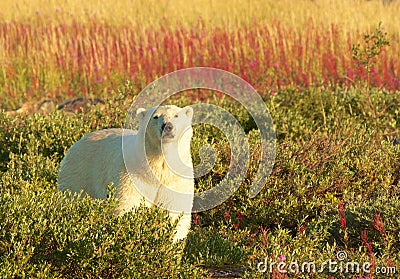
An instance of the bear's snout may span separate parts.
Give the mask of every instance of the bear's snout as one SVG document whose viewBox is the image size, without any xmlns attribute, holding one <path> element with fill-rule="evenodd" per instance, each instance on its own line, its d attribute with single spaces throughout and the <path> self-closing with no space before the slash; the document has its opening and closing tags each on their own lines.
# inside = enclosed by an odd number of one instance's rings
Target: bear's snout
<svg viewBox="0 0 400 279">
<path fill-rule="evenodd" d="M 174 127 L 172 123 L 171 122 L 167 122 L 162 124 L 162 131 L 164 135 L 171 135 L 174 129 Z"/>
</svg>

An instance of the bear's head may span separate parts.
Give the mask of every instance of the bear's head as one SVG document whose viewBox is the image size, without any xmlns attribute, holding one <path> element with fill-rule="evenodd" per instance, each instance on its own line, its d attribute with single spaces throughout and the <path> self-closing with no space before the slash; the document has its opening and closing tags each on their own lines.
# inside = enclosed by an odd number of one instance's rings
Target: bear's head
<svg viewBox="0 0 400 279">
<path fill-rule="evenodd" d="M 137 115 L 139 122 L 139 134 L 145 130 L 146 143 L 152 143 L 158 145 L 162 144 L 175 143 L 183 139 L 182 137 L 188 138 L 189 142 L 192 135 L 192 130 L 191 123 L 193 115 L 193 109 L 189 106 L 182 108 L 172 105 L 154 107 L 149 109 L 139 108 L 137 111 Z"/>
</svg>

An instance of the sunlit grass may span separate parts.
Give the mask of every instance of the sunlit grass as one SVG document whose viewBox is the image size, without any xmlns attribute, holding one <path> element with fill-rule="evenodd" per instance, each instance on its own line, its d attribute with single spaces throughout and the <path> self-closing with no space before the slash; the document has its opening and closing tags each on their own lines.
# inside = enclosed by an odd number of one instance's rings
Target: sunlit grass
<svg viewBox="0 0 400 279">
<path fill-rule="evenodd" d="M 252 83 L 260 93 L 275 91 L 288 86 L 304 87 L 326 85 L 352 86 L 361 80 L 365 80 L 365 72 L 352 61 L 351 46 L 363 40 L 361 36 L 382 22 L 383 30 L 388 32 L 391 45 L 380 56 L 372 77 L 372 85 L 392 90 L 400 89 L 398 61 L 399 48 L 400 0 L 385 4 L 380 1 L 330 1 L 326 0 L 310 1 L 231 1 L 228 6 L 224 1 L 196 1 L 189 4 L 183 1 L 83 1 L 71 0 L 61 5 L 56 1 L 23 1 L 19 0 L 11 3 L 0 2 L 0 65 L 0 102 L 2 108 L 10 109 L 29 99 L 54 98 L 64 99 L 75 95 L 103 96 L 128 79 L 133 81 L 139 90 L 153 79 L 172 71 L 186 67 L 201 66 L 218 67 L 235 73 Z"/>
<path fill-rule="evenodd" d="M 329 26 L 331 23 L 345 26 L 344 31 L 363 30 L 373 27 L 382 21 L 390 32 L 399 34 L 400 16 L 400 1 L 395 2 L 376 0 L 369 1 L 359 0 L 301 0 L 297 1 L 285 0 L 280 1 L 266 0 L 245 1 L 241 0 L 225 1 L 218 0 L 174 1 L 160 0 L 140 1 L 136 0 L 106 1 L 95 0 L 87 1 L 71 0 L 62 2 L 53 0 L 17 0 L 17 1 L 0 1 L 0 16 L 5 20 L 28 21 L 34 20 L 38 14 L 47 16 L 54 21 L 63 23 L 77 20 L 83 22 L 89 18 L 95 16 L 100 20 L 115 24 L 127 24 L 145 28 L 165 26 L 165 19 L 175 24 L 179 23 L 185 26 L 192 26 L 196 25 L 198 18 L 202 18 L 207 25 L 229 28 L 235 28 L 242 25 L 250 25 L 254 22 L 265 24 L 278 20 L 285 24 L 292 26 L 300 27 L 311 19 L 317 25 Z"/>
<path fill-rule="evenodd" d="M 352 59 L 352 45 L 362 41 L 362 33 L 346 33 L 343 26 L 331 25 L 325 28 L 310 22 L 300 25 L 301 29 L 283 25 L 279 20 L 265 26 L 256 22 L 250 27 L 243 26 L 231 31 L 216 27 L 207 27 L 205 21 L 199 20 L 196 26 L 191 28 L 180 26 L 173 27 L 169 25 L 154 29 L 147 29 L 122 25 L 111 25 L 99 22 L 95 17 L 84 23 L 74 21 L 68 24 L 58 23 L 39 15 L 35 23 L 23 23 L 19 22 L 3 23 L 0 27 L 0 62 L 2 66 L 0 73 L 0 96 L 4 108 L 16 107 L 21 101 L 44 98 L 64 98 L 78 95 L 103 96 L 127 80 L 131 80 L 140 89 L 156 78 L 175 70 L 189 67 L 204 66 L 220 68 L 234 73 L 249 81 L 261 94 L 267 94 L 291 86 L 304 87 L 323 86 L 353 86 L 366 79 L 365 70 Z M 394 35 L 389 35 L 390 47 L 384 48 L 372 72 L 371 81 L 372 86 L 395 90 L 400 89 L 398 64 L 399 42 Z"/>
</svg>

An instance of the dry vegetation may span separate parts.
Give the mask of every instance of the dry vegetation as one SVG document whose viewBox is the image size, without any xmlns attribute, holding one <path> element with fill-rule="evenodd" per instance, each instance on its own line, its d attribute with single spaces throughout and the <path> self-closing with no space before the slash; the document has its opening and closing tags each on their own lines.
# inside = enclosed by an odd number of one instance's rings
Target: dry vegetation
<svg viewBox="0 0 400 279">
<path fill-rule="evenodd" d="M 2 68 L 0 75 L 0 97 L 3 109 L 15 108 L 26 100 L 46 98 L 61 99 L 72 96 L 104 97 L 110 91 L 129 78 L 140 88 L 160 76 L 177 69 L 196 66 L 209 66 L 221 68 L 238 74 L 252 83 L 261 94 L 268 94 L 289 86 L 303 87 L 340 85 L 349 86 L 366 79 L 366 73 L 352 58 L 351 47 L 362 40 L 362 34 L 372 30 L 381 22 L 384 30 L 390 37 L 391 47 L 384 50 L 373 69 L 372 80 L 374 86 L 396 91 L 400 88 L 398 63 L 399 43 L 400 36 L 398 32 L 400 7 L 398 0 L 386 5 L 378 1 L 278 1 L 256 1 L 249 4 L 238 1 L 224 7 L 223 1 L 202 1 L 188 6 L 178 1 L 172 5 L 168 2 L 130 3 L 124 1 L 99 3 L 92 1 L 85 2 L 71 1 L 61 7 L 53 1 L 41 1 L 23 2 L 17 1 L 3 7 L 0 18 L 3 22 L 0 28 L 0 61 Z"/>
</svg>

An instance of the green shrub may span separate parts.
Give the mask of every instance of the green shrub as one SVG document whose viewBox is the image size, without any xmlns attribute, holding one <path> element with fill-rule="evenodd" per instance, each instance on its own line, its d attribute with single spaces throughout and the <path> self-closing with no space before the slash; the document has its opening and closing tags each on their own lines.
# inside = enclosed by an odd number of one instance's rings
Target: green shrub
<svg viewBox="0 0 400 279">
<path fill-rule="evenodd" d="M 116 201 L 76 200 L 55 192 L 59 164 L 67 149 L 88 132 L 104 128 L 123 127 L 132 92 L 128 84 L 116 98 L 107 101 L 106 109 L 68 117 L 59 112 L 48 115 L 20 116 L 13 118 L 0 113 L 0 277 L 5 278 L 144 278 L 204 278 L 205 274 L 198 266 L 213 267 L 236 266 L 245 267 L 242 275 L 246 278 L 281 278 L 278 273 L 259 273 L 257 263 L 265 258 L 276 261 L 281 254 L 288 260 L 324 262 L 329 259 L 335 260 L 337 251 L 346 251 L 349 258 L 364 261 L 374 260 L 377 266 L 400 266 L 400 225 L 396 217 L 399 210 L 400 163 L 400 145 L 393 146 L 391 142 L 400 129 L 400 95 L 372 88 L 369 93 L 373 107 L 364 105 L 366 96 L 351 88 L 335 92 L 322 88 L 301 91 L 285 90 L 266 100 L 275 124 L 277 136 L 276 160 L 273 170 L 260 194 L 251 200 L 248 196 L 248 189 L 257 170 L 260 156 L 260 135 L 244 108 L 226 98 L 210 100 L 231 112 L 243 126 L 250 146 L 250 165 L 242 184 L 236 193 L 222 204 L 210 210 L 197 214 L 185 247 L 171 244 L 173 227 L 162 212 L 146 209 L 118 218 L 111 215 Z M 217 129 L 204 125 L 195 125 L 192 146 L 193 162 L 200 164 L 200 147 L 207 143 L 214 147 L 216 163 L 205 176 L 196 178 L 196 190 L 201 191 L 216 186 L 228 172 L 231 152 L 228 139 Z M 338 207 L 339 203 L 345 205 L 344 216 L 347 224 L 343 227 Z M 184 97 L 171 101 L 181 106 L 190 104 L 190 99 Z M 300 278 L 318 278 L 319 274 L 302 274 Z M 348 278 L 342 274 L 335 274 L 335 278 Z"/>
<path fill-rule="evenodd" d="M 182 252 L 182 243 L 172 244 L 174 227 L 169 221 L 166 214 L 156 209 L 143 208 L 120 217 L 114 217 L 115 202 L 111 199 L 104 201 L 94 200 L 87 198 L 78 200 L 66 195 L 49 190 L 45 190 L 38 193 L 26 190 L 11 194 L 3 191 L 0 197 L 0 271 L 3 278 L 188 278 L 196 275 L 196 271 L 179 264 Z"/>
</svg>

